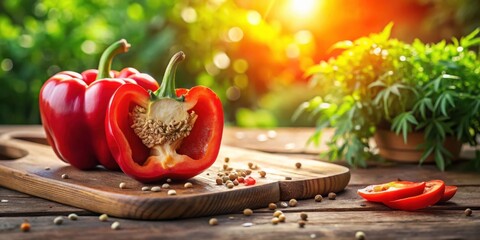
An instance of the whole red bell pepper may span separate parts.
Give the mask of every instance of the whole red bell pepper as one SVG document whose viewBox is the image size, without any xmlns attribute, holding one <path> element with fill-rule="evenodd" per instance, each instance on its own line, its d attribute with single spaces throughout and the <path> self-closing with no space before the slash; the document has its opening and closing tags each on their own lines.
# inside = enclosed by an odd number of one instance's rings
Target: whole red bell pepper
<svg viewBox="0 0 480 240">
<path fill-rule="evenodd" d="M 93 168 L 100 164 L 109 169 L 119 169 L 109 150 L 105 135 L 105 113 L 111 97 L 117 88 L 126 83 L 133 84 L 143 89 L 158 90 L 158 84 L 151 76 L 139 72 L 132 68 L 125 68 L 119 72 L 111 71 L 111 63 L 115 55 L 128 51 L 130 45 L 123 39 L 109 46 L 101 56 L 98 71 L 94 69 L 86 70 L 81 74 L 69 71 L 60 72 L 45 82 L 40 91 L 39 102 L 42 123 L 49 143 L 59 158 L 77 168 L 84 170 Z"/>
<path fill-rule="evenodd" d="M 127 84 L 120 86 L 113 96 L 108 109 L 105 124 L 108 143 L 111 151 L 115 159 L 124 173 L 141 182 L 151 182 L 166 178 L 177 179 L 188 179 L 202 172 L 213 164 L 217 157 L 221 142 L 224 120 L 222 105 L 217 95 L 211 89 L 201 86 L 196 86 L 190 89 L 175 89 L 175 71 L 178 63 L 186 57 L 182 51 L 173 56 L 167 67 L 161 86 L 156 92 L 150 92 L 134 84 Z"/>
</svg>

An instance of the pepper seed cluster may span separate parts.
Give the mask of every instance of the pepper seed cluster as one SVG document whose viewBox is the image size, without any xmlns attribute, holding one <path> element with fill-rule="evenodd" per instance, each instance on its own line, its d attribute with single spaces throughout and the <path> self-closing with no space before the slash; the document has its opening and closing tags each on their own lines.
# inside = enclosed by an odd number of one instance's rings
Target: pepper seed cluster
<svg viewBox="0 0 480 240">
<path fill-rule="evenodd" d="M 131 114 L 133 121 L 131 127 L 137 135 L 142 141 L 144 145 L 150 148 L 154 147 L 156 145 L 161 145 L 167 143 L 172 143 L 184 137 L 188 136 L 193 127 L 193 125 L 198 115 L 193 111 L 190 113 L 188 118 L 181 121 L 174 121 L 170 123 L 165 123 L 157 119 L 152 119 L 148 118 L 146 113 L 147 111 L 146 109 L 137 105 L 134 108 Z"/>
</svg>

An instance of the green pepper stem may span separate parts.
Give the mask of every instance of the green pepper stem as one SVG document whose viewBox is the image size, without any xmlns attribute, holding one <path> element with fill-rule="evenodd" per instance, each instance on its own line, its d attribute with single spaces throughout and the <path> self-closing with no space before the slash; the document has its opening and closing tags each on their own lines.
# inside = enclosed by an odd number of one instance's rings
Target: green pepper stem
<svg viewBox="0 0 480 240">
<path fill-rule="evenodd" d="M 152 100 L 157 100 L 163 98 L 172 98 L 182 102 L 183 98 L 182 97 L 178 98 L 176 95 L 175 84 L 175 79 L 176 69 L 179 63 L 185 59 L 185 55 L 184 52 L 180 51 L 175 54 L 171 59 L 168 65 L 167 66 L 165 73 L 162 80 L 161 87 L 151 95 Z"/>
<path fill-rule="evenodd" d="M 97 78 L 95 79 L 97 80 L 99 79 L 110 78 L 111 65 L 114 57 L 118 54 L 127 52 L 131 45 L 124 39 L 122 39 L 110 45 L 102 54 L 99 62 Z"/>
</svg>

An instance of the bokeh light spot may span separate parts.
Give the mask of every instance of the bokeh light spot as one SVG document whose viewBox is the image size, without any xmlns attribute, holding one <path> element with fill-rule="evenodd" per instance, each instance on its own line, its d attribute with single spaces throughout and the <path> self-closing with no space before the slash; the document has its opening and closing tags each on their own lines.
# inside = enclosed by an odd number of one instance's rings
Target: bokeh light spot
<svg viewBox="0 0 480 240">
<path fill-rule="evenodd" d="M 6 58 L 4 59 L 3 59 L 0 65 L 1 65 L 1 69 L 6 72 L 10 71 L 13 67 L 13 63 L 11 59 L 7 58 Z"/>
<path fill-rule="evenodd" d="M 144 13 L 143 8 L 140 4 L 136 3 L 132 3 L 134 4 L 129 5 L 127 11 L 127 13 L 130 19 L 135 20 L 142 20 L 144 17 Z"/>
<path fill-rule="evenodd" d="M 92 54 L 96 53 L 97 47 L 96 43 L 90 40 L 87 40 L 82 43 L 81 48 L 82 51 L 87 54 Z"/>
<path fill-rule="evenodd" d="M 258 25 L 261 21 L 262 17 L 261 16 L 257 11 L 251 10 L 252 11 L 248 11 L 247 15 L 247 19 L 248 23 L 252 24 L 253 25 Z"/>
<path fill-rule="evenodd" d="M 231 101 L 235 101 L 239 99 L 241 95 L 241 92 L 239 88 L 235 86 L 231 86 L 226 90 L 226 94 L 227 98 Z"/>
<path fill-rule="evenodd" d="M 233 62 L 233 68 L 235 72 L 240 73 L 245 73 L 248 69 L 248 62 L 244 59 L 238 59 Z"/>
<path fill-rule="evenodd" d="M 205 64 L 205 69 L 210 76 L 215 76 L 219 74 L 220 70 L 212 63 L 209 63 Z"/>
<path fill-rule="evenodd" d="M 233 27 L 228 30 L 228 39 L 233 42 L 237 42 L 243 39 L 244 34 L 241 28 L 237 27 Z"/>
<path fill-rule="evenodd" d="M 230 59 L 227 54 L 223 52 L 216 53 L 213 59 L 213 62 L 216 67 L 220 69 L 225 69 L 229 67 L 230 65 Z"/>
<path fill-rule="evenodd" d="M 300 55 L 300 50 L 298 46 L 299 45 L 293 44 L 289 44 L 286 49 L 286 53 L 287 57 L 292 58 L 298 58 Z"/>
<path fill-rule="evenodd" d="M 307 44 L 311 42 L 313 38 L 313 36 L 311 32 L 307 30 L 300 30 L 302 31 L 298 31 L 295 35 L 295 41 L 299 44 Z"/>
<path fill-rule="evenodd" d="M 20 38 L 19 43 L 21 47 L 26 48 L 31 48 L 33 45 L 33 39 L 30 35 L 24 34 L 20 36 Z"/>
<path fill-rule="evenodd" d="M 183 9 L 182 8 L 181 15 L 182 19 L 187 23 L 192 23 L 196 22 L 197 18 L 197 13 L 195 9 L 191 7 L 187 7 Z"/>
<path fill-rule="evenodd" d="M 239 74 L 234 77 L 234 84 L 240 88 L 241 89 L 246 89 L 248 86 L 248 76 L 245 74 Z"/>
</svg>

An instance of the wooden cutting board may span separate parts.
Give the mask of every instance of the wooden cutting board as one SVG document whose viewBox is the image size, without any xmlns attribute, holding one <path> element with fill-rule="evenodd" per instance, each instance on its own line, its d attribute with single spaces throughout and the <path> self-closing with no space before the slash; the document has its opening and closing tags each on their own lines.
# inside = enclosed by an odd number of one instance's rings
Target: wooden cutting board
<svg viewBox="0 0 480 240">
<path fill-rule="evenodd" d="M 287 201 L 292 198 L 299 199 L 312 198 L 318 194 L 326 195 L 330 192 L 338 192 L 344 190 L 350 179 L 350 173 L 348 168 L 334 164 L 311 160 L 286 157 L 223 145 L 216 163 L 203 173 L 189 180 L 193 184 L 193 188 L 184 188 L 184 182 L 171 182 L 170 189 L 176 190 L 177 195 L 169 196 L 166 188 L 159 192 L 141 191 L 142 186 L 161 186 L 164 182 L 153 184 L 142 184 L 128 177 L 121 172 L 108 171 L 100 168 L 92 171 L 80 171 L 59 160 L 47 143 L 42 128 L 25 131 L 11 131 L 0 134 L 0 185 L 12 189 L 32 195 L 99 213 L 106 213 L 112 216 L 136 219 L 169 219 L 224 214 L 241 211 L 246 208 L 256 209 L 268 206 L 270 202 Z M 258 171 L 253 169 L 252 175 L 258 182 L 252 186 L 240 185 L 230 189 L 223 185 L 217 185 L 215 180 L 218 172 L 222 170 L 227 156 L 230 160 L 228 166 L 234 169 L 248 169 L 248 162 L 258 165 L 258 169 L 267 172 L 266 178 L 260 178 Z M 119 182 L 126 182 L 127 189 L 119 189 Z M 299 170 L 294 166 L 297 161 L 303 165 Z M 61 174 L 67 174 L 69 178 L 63 179 Z M 292 180 L 285 180 L 288 176 Z"/>
</svg>

